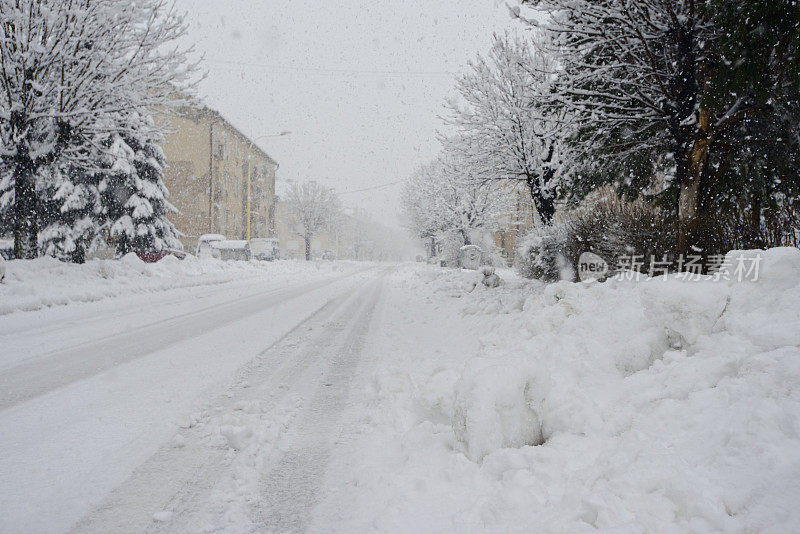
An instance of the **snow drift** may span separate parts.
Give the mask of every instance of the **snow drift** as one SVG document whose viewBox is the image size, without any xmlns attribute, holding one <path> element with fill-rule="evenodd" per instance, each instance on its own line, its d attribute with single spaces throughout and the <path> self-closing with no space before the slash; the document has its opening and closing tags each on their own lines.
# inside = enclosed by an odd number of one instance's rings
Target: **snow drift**
<svg viewBox="0 0 800 534">
<path fill-rule="evenodd" d="M 220 284 L 249 279 L 281 277 L 301 278 L 305 275 L 322 271 L 334 271 L 354 267 L 347 262 L 315 262 L 281 261 L 276 262 L 240 261 L 226 262 L 211 258 L 198 258 L 190 256 L 183 260 L 168 256 L 155 263 L 145 263 L 134 254 L 130 253 L 118 260 L 91 260 L 83 264 L 65 263 L 50 257 L 43 257 L 32 260 L 15 260 L 6 262 L 6 277 L 0 288 L 0 315 L 18 311 L 32 311 L 45 307 L 63 305 L 78 302 L 92 302 L 114 297 L 145 293 L 155 293 L 171 289 Z"/>
<path fill-rule="evenodd" d="M 628 532 L 790 532 L 800 525 L 800 369 L 800 249 L 782 248 L 763 251 L 758 280 L 684 280 L 679 276 L 583 283 L 511 280 L 496 290 L 473 284 L 476 274 L 414 266 L 399 275 L 399 284 L 413 288 L 420 296 L 386 318 L 402 332 L 405 325 L 428 333 L 409 356 L 401 334 L 386 333 L 387 342 L 398 344 L 374 373 L 374 388 L 363 401 L 373 407 L 368 418 L 379 430 L 370 429 L 357 447 L 366 466 L 351 481 L 365 517 L 354 518 L 345 528 L 390 531 L 580 532 L 594 530 Z"/>
<path fill-rule="evenodd" d="M 502 455 L 489 459 L 504 447 L 546 444 L 516 452 L 535 479 L 537 471 L 559 466 L 562 490 L 534 483 L 530 494 L 555 518 L 557 510 L 577 526 L 609 528 L 630 523 L 649 531 L 663 531 L 670 524 L 682 530 L 793 530 L 800 522 L 796 505 L 800 495 L 800 250 L 787 248 L 765 251 L 758 281 L 719 280 L 685 281 L 676 276 L 588 285 L 560 282 L 527 299 L 519 316 L 498 323 L 485 342 L 496 346 L 479 362 L 468 362 L 456 387 L 454 429 L 468 456 L 475 461 L 501 462 Z M 515 333 L 526 338 L 520 351 L 516 346 Z"/>
</svg>

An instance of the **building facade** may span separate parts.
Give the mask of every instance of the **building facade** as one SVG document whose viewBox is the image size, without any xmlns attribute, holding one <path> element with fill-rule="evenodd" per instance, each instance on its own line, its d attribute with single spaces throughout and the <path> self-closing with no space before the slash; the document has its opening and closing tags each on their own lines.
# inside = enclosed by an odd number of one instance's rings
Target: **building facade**
<svg viewBox="0 0 800 534">
<path fill-rule="evenodd" d="M 169 115 L 169 132 L 162 147 L 166 158 L 164 181 L 170 193 L 170 201 L 179 211 L 169 217 L 183 235 L 181 239 L 186 250 L 194 250 L 200 235 L 208 233 L 224 234 L 228 239 L 247 239 L 248 172 L 250 207 L 250 238 L 271 237 L 275 234 L 275 174 L 279 164 L 259 148 L 246 136 L 215 111 L 207 108 L 182 107 Z M 250 167 L 248 171 L 248 152 Z"/>
</svg>

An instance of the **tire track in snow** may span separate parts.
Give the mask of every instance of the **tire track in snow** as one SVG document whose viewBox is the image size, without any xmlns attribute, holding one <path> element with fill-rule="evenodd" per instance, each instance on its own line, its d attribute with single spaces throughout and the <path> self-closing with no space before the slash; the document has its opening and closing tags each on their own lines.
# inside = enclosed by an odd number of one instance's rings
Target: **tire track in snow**
<svg viewBox="0 0 800 534">
<path fill-rule="evenodd" d="M 362 272 L 358 271 L 341 276 L 288 288 L 273 290 L 233 300 L 174 316 L 169 319 L 146 325 L 62 350 L 51 352 L 0 372 L 0 411 L 54 390 L 165 348 L 235 322 L 256 312 L 269 308 Z"/>
<path fill-rule="evenodd" d="M 295 425 L 284 437 L 287 447 L 280 458 L 262 481 L 262 495 L 256 510 L 256 528 L 266 528 L 268 532 L 305 532 L 312 518 L 314 508 L 319 501 L 318 493 L 322 485 L 329 458 L 340 434 L 340 418 L 346 406 L 352 380 L 359 362 L 365 338 L 370 326 L 373 314 L 381 294 L 383 277 L 373 283 L 368 297 L 349 327 L 342 342 L 335 347 L 330 365 L 324 379 Z"/>
<path fill-rule="evenodd" d="M 321 388 L 328 388 L 330 373 L 325 370 L 334 363 L 344 347 L 351 346 L 355 331 L 363 334 L 368 322 L 364 312 L 371 312 L 377 299 L 376 284 L 380 279 L 357 289 L 351 288 L 329 302 L 239 370 L 232 387 L 214 400 L 179 433 L 179 443 L 167 443 L 135 471 L 129 479 L 110 494 L 101 505 L 74 526 L 74 532 L 161 532 L 250 531 L 255 529 L 254 523 L 262 520 L 260 515 L 254 520 L 253 508 L 260 498 L 262 476 L 280 456 L 280 444 L 309 399 Z M 252 435 L 242 441 L 239 451 L 234 451 L 220 433 L 232 419 L 255 428 Z M 153 514 L 164 512 L 166 521 L 154 521 Z"/>
</svg>

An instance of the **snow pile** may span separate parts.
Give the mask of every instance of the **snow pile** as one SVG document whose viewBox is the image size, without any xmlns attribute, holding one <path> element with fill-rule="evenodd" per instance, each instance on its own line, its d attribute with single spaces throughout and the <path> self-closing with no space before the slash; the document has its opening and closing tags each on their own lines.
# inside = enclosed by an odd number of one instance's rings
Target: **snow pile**
<svg viewBox="0 0 800 534">
<path fill-rule="evenodd" d="M 759 281 L 687 281 L 674 277 L 587 285 L 559 282 L 527 300 L 520 318 L 499 327 L 483 341 L 496 346 L 483 357 L 468 362 L 456 387 L 454 427 L 468 457 L 511 468 L 521 461 L 535 481 L 540 470 L 554 476 L 545 466 L 555 459 L 563 471 L 560 485 L 533 484 L 528 490 L 531 505 L 539 501 L 548 512 L 530 517 L 541 528 L 554 527 L 548 520 L 571 521 L 575 527 L 609 528 L 632 523 L 651 531 L 660 531 L 673 524 L 691 530 L 767 529 L 790 530 L 800 525 L 800 516 L 795 505 L 800 494 L 800 250 L 774 249 L 765 252 Z M 501 448 L 546 444 L 508 453 Z M 526 337 L 521 349 L 513 333 Z M 519 490 L 534 480 L 525 480 Z"/>
<path fill-rule="evenodd" d="M 259 262 L 234 261 L 226 262 L 217 259 L 188 257 L 182 261 L 170 255 L 155 263 L 145 263 L 132 253 L 118 260 L 91 260 L 82 265 L 62 262 L 49 257 L 43 257 L 33 260 L 15 260 L 6 262 L 6 276 L 0 287 L 0 315 L 18 311 L 30 311 L 51 306 L 64 305 L 75 302 L 91 302 L 113 297 L 142 293 L 154 293 L 170 289 L 219 284 L 248 279 L 283 277 L 288 276 L 302 278 L 311 275 L 317 277 L 357 268 L 353 262 L 313 262 L 291 261 Z"/>
<path fill-rule="evenodd" d="M 408 356 L 384 348 L 388 359 L 374 370 L 374 390 L 364 393 L 374 431 L 366 430 L 359 449 L 374 448 L 382 452 L 363 455 L 366 467 L 350 480 L 364 517 L 353 517 L 346 527 L 398 531 L 580 532 L 597 529 L 630 532 L 789 532 L 800 527 L 800 374 L 800 249 L 784 248 L 763 252 L 757 281 L 683 280 L 679 276 L 586 283 L 561 282 L 550 285 L 515 280 L 494 290 L 471 284 L 469 275 L 458 271 L 406 271 L 399 282 L 420 292 L 411 314 L 397 309 L 387 320 L 431 336 Z M 402 334 L 387 337 L 379 345 L 402 344 Z"/>
</svg>

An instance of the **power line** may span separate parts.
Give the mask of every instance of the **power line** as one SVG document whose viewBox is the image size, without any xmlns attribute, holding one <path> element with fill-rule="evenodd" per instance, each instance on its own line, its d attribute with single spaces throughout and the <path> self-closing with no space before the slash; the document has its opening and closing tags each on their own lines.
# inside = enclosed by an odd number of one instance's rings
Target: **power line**
<svg viewBox="0 0 800 534">
<path fill-rule="evenodd" d="M 402 180 L 397 180 L 395 181 L 386 183 L 379 185 L 366 188 L 339 193 L 340 197 L 342 195 L 380 189 L 391 186 L 402 182 Z"/>
<path fill-rule="evenodd" d="M 365 69 L 318 68 L 310 67 L 299 67 L 287 65 L 267 64 L 251 62 L 231 61 L 222 61 L 206 60 L 207 63 L 239 66 L 241 67 L 271 69 L 276 70 L 284 70 L 322 74 L 351 75 L 373 75 L 396 76 L 445 76 L 449 77 L 457 74 L 455 72 L 445 71 L 413 71 Z"/>
</svg>

